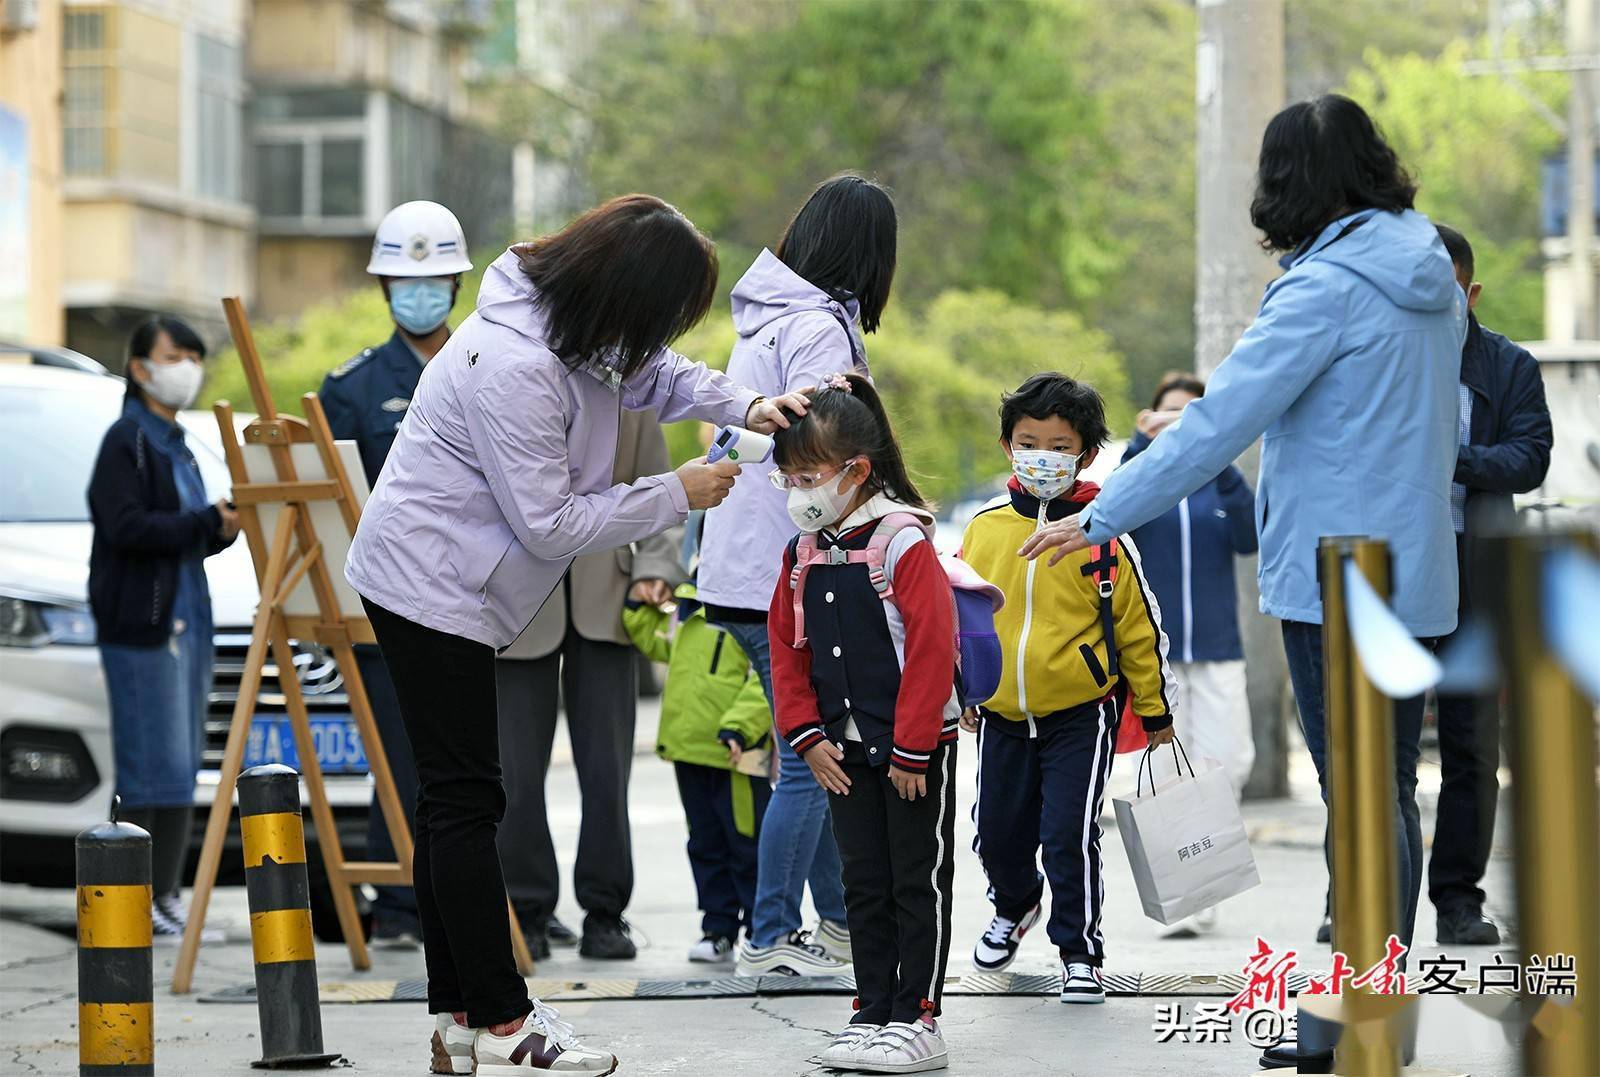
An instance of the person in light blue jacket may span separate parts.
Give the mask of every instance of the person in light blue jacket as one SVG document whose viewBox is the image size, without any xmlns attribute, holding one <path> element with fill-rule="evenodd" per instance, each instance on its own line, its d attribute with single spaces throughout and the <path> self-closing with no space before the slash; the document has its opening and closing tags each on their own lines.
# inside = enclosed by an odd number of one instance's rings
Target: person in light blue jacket
<svg viewBox="0 0 1600 1077">
<path fill-rule="evenodd" d="M 1263 138 L 1252 218 L 1270 249 L 1284 251 L 1284 274 L 1269 286 L 1257 317 L 1215 373 L 1204 396 L 1145 451 L 1118 469 L 1086 512 L 1037 533 L 1022 550 L 1029 557 L 1059 546 L 1052 560 L 1086 544 L 1099 544 L 1151 521 L 1210 480 L 1264 434 L 1256 514 L 1260 545 L 1261 609 L 1280 619 L 1306 741 L 1326 790 L 1321 663 L 1321 607 L 1316 568 L 1317 542 L 1324 535 L 1359 534 L 1387 540 L 1393 553 L 1394 610 L 1415 636 L 1430 640 L 1454 629 L 1457 604 L 1456 553 L 1448 498 L 1456 453 L 1460 353 L 1466 326 L 1466 301 L 1434 225 L 1412 208 L 1416 187 L 1363 110 L 1347 97 L 1328 95 L 1284 108 L 1269 124 Z M 1397 703 L 1396 715 L 1401 941 L 1410 944 L 1422 862 L 1420 827 L 1414 794 L 1422 701 Z"/>
</svg>

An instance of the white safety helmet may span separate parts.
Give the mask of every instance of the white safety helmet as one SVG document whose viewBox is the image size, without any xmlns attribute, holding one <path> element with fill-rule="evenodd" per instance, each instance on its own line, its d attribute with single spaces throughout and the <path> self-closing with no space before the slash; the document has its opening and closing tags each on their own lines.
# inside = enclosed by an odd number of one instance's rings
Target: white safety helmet
<svg viewBox="0 0 1600 1077">
<path fill-rule="evenodd" d="M 431 277 L 452 275 L 472 269 L 462 228 L 454 214 L 444 206 L 434 202 L 419 200 L 401 204 L 388 212 L 377 229 L 367 270 L 369 274 L 386 277 Z"/>
</svg>

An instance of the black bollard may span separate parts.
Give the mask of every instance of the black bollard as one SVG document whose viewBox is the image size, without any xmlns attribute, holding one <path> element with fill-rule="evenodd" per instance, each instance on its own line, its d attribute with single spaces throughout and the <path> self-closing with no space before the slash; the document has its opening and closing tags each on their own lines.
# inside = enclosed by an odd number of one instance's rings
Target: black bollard
<svg viewBox="0 0 1600 1077">
<path fill-rule="evenodd" d="M 248 769 L 239 778 L 238 789 L 263 1057 L 251 1065 L 257 1068 L 307 1068 L 329 1065 L 341 1056 L 324 1052 L 310 910 L 306 857 L 297 772 L 283 765 L 271 764 Z"/>
<path fill-rule="evenodd" d="M 154 1071 L 152 930 L 151 837 L 143 828 L 117 821 L 115 800 L 111 820 L 80 833 L 75 839 L 78 946 L 80 1077 L 153 1075 Z"/>
</svg>

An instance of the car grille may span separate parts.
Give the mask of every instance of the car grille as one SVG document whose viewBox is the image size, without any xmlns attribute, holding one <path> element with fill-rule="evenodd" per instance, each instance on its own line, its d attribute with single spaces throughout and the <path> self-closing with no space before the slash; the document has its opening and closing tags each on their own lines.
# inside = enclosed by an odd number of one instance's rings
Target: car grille
<svg viewBox="0 0 1600 1077">
<path fill-rule="evenodd" d="M 213 682 L 206 718 L 204 765 L 209 771 L 220 768 L 245 666 L 250 639 L 249 629 L 223 629 L 216 630 Z M 342 677 L 331 652 L 318 644 L 291 641 L 295 664 L 309 714 L 350 714 L 348 698 L 343 688 Z M 256 709 L 257 715 L 285 715 L 287 710 L 279 679 L 279 671 L 269 648 Z"/>
</svg>

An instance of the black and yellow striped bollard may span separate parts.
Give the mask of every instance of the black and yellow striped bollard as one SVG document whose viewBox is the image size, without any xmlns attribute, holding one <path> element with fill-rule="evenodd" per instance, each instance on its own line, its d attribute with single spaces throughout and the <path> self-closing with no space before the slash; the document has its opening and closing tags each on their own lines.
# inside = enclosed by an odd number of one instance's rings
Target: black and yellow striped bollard
<svg viewBox="0 0 1600 1077">
<path fill-rule="evenodd" d="M 80 1077 L 153 1075 L 154 1069 L 152 930 L 151 837 L 143 828 L 117 821 L 114 806 L 111 820 L 80 833 L 75 839 L 78 945 Z"/>
<path fill-rule="evenodd" d="M 324 1052 L 309 896 L 309 887 L 297 772 L 286 766 L 271 763 L 245 771 L 237 781 L 263 1058 L 251 1064 L 257 1068 L 299 1068 L 330 1064 L 341 1056 Z"/>
</svg>

